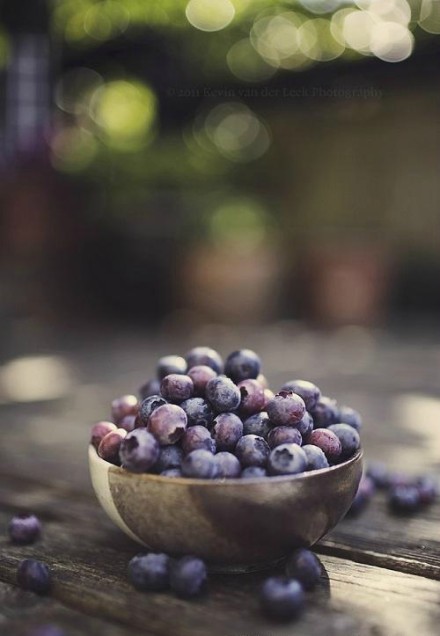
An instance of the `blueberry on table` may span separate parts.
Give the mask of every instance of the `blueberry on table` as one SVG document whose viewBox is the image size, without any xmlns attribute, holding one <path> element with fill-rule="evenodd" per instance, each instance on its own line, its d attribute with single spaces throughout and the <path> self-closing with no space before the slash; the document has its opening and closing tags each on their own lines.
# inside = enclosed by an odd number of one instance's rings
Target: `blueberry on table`
<svg viewBox="0 0 440 636">
<path fill-rule="evenodd" d="M 125 395 L 112 401 L 111 406 L 111 415 L 114 421 L 117 425 L 126 415 L 137 415 L 139 407 L 138 399 L 133 395 Z"/>
<path fill-rule="evenodd" d="M 339 423 L 338 424 L 330 425 L 327 430 L 336 434 L 341 444 L 341 452 L 340 456 L 342 460 L 351 457 L 360 447 L 360 436 L 356 429 L 347 424 Z"/>
<path fill-rule="evenodd" d="M 301 548 L 294 551 L 294 553 L 287 559 L 286 566 L 286 575 L 299 581 L 305 590 L 311 590 L 316 587 L 320 579 L 322 568 L 320 561 L 312 551 L 304 548 Z"/>
<path fill-rule="evenodd" d="M 344 405 L 339 408 L 339 421 L 348 425 L 359 431 L 362 425 L 362 420 L 359 412 L 352 408 Z"/>
<path fill-rule="evenodd" d="M 120 460 L 122 467 L 132 472 L 140 473 L 145 472 L 151 469 L 159 458 L 160 449 L 159 444 L 155 437 L 144 428 L 138 428 L 131 432 L 122 440 L 119 451 Z"/>
<path fill-rule="evenodd" d="M 281 391 L 267 404 L 266 410 L 271 421 L 276 426 L 295 426 L 301 421 L 305 414 L 306 410 L 303 399 L 299 396 L 291 392 Z"/>
<path fill-rule="evenodd" d="M 19 565 L 17 572 L 17 582 L 20 587 L 34 592 L 38 594 L 46 594 L 50 590 L 52 582 L 49 567 L 45 563 L 32 559 L 24 559 Z"/>
<path fill-rule="evenodd" d="M 149 418 L 152 412 L 157 408 L 162 405 L 167 404 L 167 400 L 165 399 L 159 394 L 155 394 L 148 397 L 143 400 L 140 405 L 138 417 L 142 426 L 147 426 Z"/>
<path fill-rule="evenodd" d="M 97 450 L 102 439 L 107 433 L 116 431 L 117 427 L 114 423 L 109 422 L 105 421 L 100 421 L 93 425 L 91 432 L 91 436 L 90 441 L 95 448 Z"/>
<path fill-rule="evenodd" d="M 180 469 L 181 464 L 184 454 L 182 448 L 173 444 L 169 445 L 160 447 L 159 457 L 154 466 L 155 472 L 161 473 L 166 470 L 171 469 Z"/>
<path fill-rule="evenodd" d="M 118 466 L 120 462 L 119 457 L 119 451 L 122 441 L 127 436 L 127 430 L 119 428 L 106 434 L 100 442 L 98 449 L 98 455 L 105 460 Z"/>
<path fill-rule="evenodd" d="M 254 379 L 247 379 L 238 383 L 238 387 L 241 395 L 240 412 L 243 416 L 248 416 L 259 412 L 264 408 L 265 402 L 264 390 L 259 382 Z"/>
<path fill-rule="evenodd" d="M 186 375 L 170 374 L 162 378 L 160 390 L 162 397 L 171 402 L 181 402 L 193 396 L 194 386 L 190 377 Z"/>
<path fill-rule="evenodd" d="M 311 470 L 315 470 L 329 467 L 329 463 L 323 451 L 318 447 L 312 444 L 307 444 L 301 447 L 306 454 L 307 462 L 307 471 Z"/>
<path fill-rule="evenodd" d="M 312 418 L 310 414 L 306 411 L 302 419 L 297 423 L 295 428 L 299 431 L 304 440 L 308 438 L 314 427 L 314 423 Z"/>
<path fill-rule="evenodd" d="M 207 569 L 205 564 L 201 559 L 190 556 L 186 556 L 173 562 L 170 569 L 170 587 L 177 595 L 184 598 L 188 598 L 196 596 L 200 594 L 205 590 L 207 582 Z"/>
<path fill-rule="evenodd" d="M 249 479 L 267 477 L 267 473 L 266 469 L 258 466 L 249 466 L 245 468 L 244 468 L 241 474 L 241 478 L 244 479 Z"/>
<path fill-rule="evenodd" d="M 211 436 L 210 432 L 205 426 L 196 425 L 186 429 L 181 440 L 181 444 L 184 454 L 187 454 L 198 449 L 204 449 L 214 454 L 216 450 L 216 442 Z"/>
<path fill-rule="evenodd" d="M 368 476 L 364 475 L 361 478 L 356 494 L 347 515 L 353 517 L 358 516 L 366 507 L 370 501 L 375 491 L 375 487 L 373 482 Z"/>
<path fill-rule="evenodd" d="M 292 443 L 287 443 L 275 447 L 270 453 L 268 461 L 268 472 L 272 475 L 292 475 L 301 473 L 305 471 L 307 467 L 307 458 L 303 450 L 298 444 Z"/>
<path fill-rule="evenodd" d="M 280 390 L 292 392 L 300 396 L 304 401 L 307 410 L 314 408 L 321 397 L 321 391 L 316 385 L 308 381 L 298 379 L 300 380 L 292 380 L 284 384 Z"/>
<path fill-rule="evenodd" d="M 162 445 L 167 445 L 176 443 L 182 436 L 187 426 L 187 417 L 183 409 L 176 405 L 172 404 L 165 404 L 154 410 L 150 416 L 147 429 L 158 441 Z"/>
<path fill-rule="evenodd" d="M 189 369 L 190 369 L 196 366 L 208 366 L 217 374 L 223 373 L 223 360 L 217 351 L 209 347 L 199 346 L 192 349 L 186 353 L 185 358 Z"/>
<path fill-rule="evenodd" d="M 402 486 L 397 486 L 391 489 L 389 496 L 389 506 L 391 511 L 396 514 L 410 514 L 419 510 L 421 506 L 421 498 L 419 490 L 416 485 L 400 485 Z"/>
<path fill-rule="evenodd" d="M 223 375 L 220 375 L 209 381 L 206 387 L 206 398 L 217 412 L 229 412 L 234 411 L 239 407 L 241 400 L 241 396 L 239 388 L 234 383 L 231 379 Z"/>
<path fill-rule="evenodd" d="M 318 401 L 314 407 L 309 411 L 312 417 L 316 428 L 323 428 L 339 422 L 339 410 L 336 401 L 323 395 Z"/>
<path fill-rule="evenodd" d="M 41 535 L 41 524 L 38 518 L 32 514 L 23 514 L 12 517 L 12 518 L 8 525 L 8 533 L 10 538 L 13 543 L 22 545 L 34 543 Z"/>
<path fill-rule="evenodd" d="M 375 486 L 379 489 L 386 489 L 390 484 L 390 477 L 389 472 L 387 468 L 384 463 L 376 461 L 372 462 L 368 462 L 366 472 L 367 476 L 374 482 Z"/>
<path fill-rule="evenodd" d="M 226 451 L 222 451 L 215 455 L 215 460 L 217 464 L 218 470 L 218 478 L 236 478 L 240 477 L 241 471 L 241 465 L 239 461 L 236 456 L 231 453 Z"/>
<path fill-rule="evenodd" d="M 304 608 L 305 604 L 305 594 L 302 586 L 299 581 L 290 578 L 277 576 L 269 578 L 263 583 L 260 595 L 260 601 L 263 612 L 271 619 L 282 621 L 288 621 L 298 616 Z"/>
<path fill-rule="evenodd" d="M 240 438 L 235 448 L 235 454 L 243 467 L 254 466 L 266 467 L 268 458 L 270 453 L 270 449 L 267 443 L 263 438 L 256 435 L 249 434 Z"/>
<path fill-rule="evenodd" d="M 417 479 L 415 484 L 419 491 L 420 501 L 422 505 L 429 505 L 433 503 L 437 497 L 438 493 L 438 484 L 434 479 L 429 476 L 425 476 Z"/>
<path fill-rule="evenodd" d="M 183 409 L 187 416 L 187 423 L 188 427 L 196 425 L 200 425 L 209 428 L 213 422 L 214 414 L 212 407 L 204 398 L 198 397 L 194 397 L 186 400 L 179 405 Z"/>
<path fill-rule="evenodd" d="M 243 434 L 243 424 L 240 418 L 236 415 L 232 413 L 220 413 L 213 421 L 212 435 L 217 445 L 217 449 L 220 451 L 233 451 Z"/>
<path fill-rule="evenodd" d="M 247 379 L 255 379 L 259 376 L 261 367 L 261 361 L 258 355 L 254 351 L 247 349 L 243 349 L 232 352 L 227 358 L 225 364 L 225 375 L 232 379 L 236 384 Z"/>
<path fill-rule="evenodd" d="M 137 589 L 147 591 L 163 591 L 169 587 L 170 571 L 170 565 L 171 561 L 168 555 L 161 553 L 149 553 L 147 554 L 138 554 L 130 560 L 128 567 L 128 573 L 130 581 Z"/>
<path fill-rule="evenodd" d="M 267 436 L 267 442 L 270 448 L 272 449 L 282 444 L 293 443 L 298 445 L 302 445 L 302 436 L 296 428 L 285 426 L 278 426 L 270 430 Z"/>
<path fill-rule="evenodd" d="M 332 431 L 326 428 L 316 428 L 312 432 L 308 437 L 308 443 L 318 446 L 324 453 L 329 461 L 330 462 L 337 461 L 341 454 L 342 448 L 341 443 L 337 435 Z"/>
<path fill-rule="evenodd" d="M 157 367 L 157 375 L 160 381 L 166 376 L 172 374 L 186 374 L 187 368 L 187 364 L 185 359 L 179 356 L 175 355 L 168 355 L 162 357 L 158 360 Z"/>
<path fill-rule="evenodd" d="M 140 399 L 142 400 L 146 398 L 160 393 L 160 381 L 155 378 L 149 380 L 140 387 L 139 391 Z"/>
<path fill-rule="evenodd" d="M 261 437 L 266 438 L 268 434 L 272 427 L 268 416 L 266 411 L 262 411 L 247 418 L 243 423 L 243 435 L 253 434 Z"/>
<path fill-rule="evenodd" d="M 185 456 L 182 462 L 181 468 L 183 476 L 192 478 L 213 479 L 218 476 L 218 467 L 214 456 L 210 451 L 203 449 L 196 449 Z"/>
<path fill-rule="evenodd" d="M 206 386 L 211 379 L 215 378 L 219 374 L 210 367 L 206 365 L 198 365 L 189 369 L 188 376 L 192 379 L 194 387 L 194 395 L 197 397 L 204 397 L 206 390 Z"/>
</svg>

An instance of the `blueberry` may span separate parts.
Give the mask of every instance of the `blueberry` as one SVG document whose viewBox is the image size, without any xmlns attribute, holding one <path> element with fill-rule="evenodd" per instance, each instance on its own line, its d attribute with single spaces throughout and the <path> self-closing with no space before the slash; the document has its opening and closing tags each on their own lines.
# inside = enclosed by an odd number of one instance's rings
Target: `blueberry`
<svg viewBox="0 0 440 636">
<path fill-rule="evenodd" d="M 314 424 L 311 415 L 307 412 L 305 412 L 304 416 L 296 426 L 296 428 L 300 433 L 304 440 L 309 436 L 313 429 Z"/>
<path fill-rule="evenodd" d="M 291 620 L 299 615 L 303 609 L 305 604 L 305 596 L 303 588 L 299 581 L 280 576 L 268 578 L 262 586 L 260 597 L 260 601 L 263 612 L 270 618 L 281 621 Z"/>
<path fill-rule="evenodd" d="M 202 593 L 206 587 L 207 579 L 207 570 L 206 566 L 202 560 L 198 558 L 190 556 L 186 556 L 172 563 L 170 570 L 170 585 L 173 591 L 179 596 L 185 598 L 193 597 Z"/>
<path fill-rule="evenodd" d="M 421 505 L 421 499 L 419 490 L 416 485 L 400 485 L 402 486 L 397 486 L 391 489 L 388 502 L 391 511 L 397 514 L 409 514 L 417 511 Z"/>
<path fill-rule="evenodd" d="M 420 499 L 421 505 L 429 505 L 433 503 L 436 499 L 438 494 L 438 485 L 435 480 L 428 476 L 417 478 L 416 482 L 416 486 L 419 492 Z"/>
<path fill-rule="evenodd" d="M 345 459 L 352 456 L 360 447 L 360 438 L 357 430 L 347 424 L 339 423 L 330 426 L 327 430 L 331 431 L 336 434 L 341 444 L 341 459 Z"/>
<path fill-rule="evenodd" d="M 32 559 L 24 559 L 19 565 L 17 572 L 17 582 L 19 586 L 25 589 L 30 590 L 38 594 L 44 594 L 50 591 L 52 582 L 49 567 L 45 563 Z"/>
<path fill-rule="evenodd" d="M 53 624 L 44 624 L 34 628 L 30 632 L 26 632 L 27 636 L 66 636 L 66 632 L 57 626 Z"/>
<path fill-rule="evenodd" d="M 128 574 L 131 582 L 138 590 L 153 591 L 162 591 L 168 588 L 170 576 L 170 558 L 166 554 L 160 553 L 151 553 L 147 554 L 138 554 L 130 560 L 128 567 Z"/>
<path fill-rule="evenodd" d="M 206 400 L 200 397 L 194 397 L 183 401 L 180 405 L 186 414 L 188 422 L 188 426 L 200 425 L 209 428 L 213 422 L 214 414 L 212 407 Z"/>
<path fill-rule="evenodd" d="M 267 406 L 270 401 L 274 399 L 275 395 L 270 389 L 264 389 L 264 404 L 263 409 L 266 410 Z"/>
<path fill-rule="evenodd" d="M 177 468 L 170 468 L 165 470 L 160 473 L 161 476 L 172 477 L 182 477 L 182 473 L 181 469 Z"/>
<path fill-rule="evenodd" d="M 158 440 L 161 445 L 166 445 L 173 444 L 181 438 L 187 426 L 187 417 L 184 411 L 179 406 L 172 404 L 165 404 L 154 410 L 149 418 L 148 429 L 154 436 Z"/>
<path fill-rule="evenodd" d="M 219 451 L 233 451 L 243 434 L 243 424 L 240 418 L 236 415 L 232 413 L 220 413 L 214 420 L 212 431 L 212 435 L 216 442 Z"/>
<path fill-rule="evenodd" d="M 152 412 L 157 408 L 162 405 L 167 404 L 167 400 L 159 395 L 152 395 L 143 400 L 139 408 L 139 416 L 138 416 L 142 426 L 147 426 L 149 418 Z"/>
<path fill-rule="evenodd" d="M 370 477 L 378 489 L 384 489 L 388 488 L 390 482 L 390 478 L 388 470 L 384 463 L 375 461 L 376 462 L 368 462 L 366 474 Z"/>
<path fill-rule="evenodd" d="M 240 438 L 235 448 L 235 453 L 244 468 L 251 466 L 255 466 L 266 467 L 267 461 L 270 453 L 270 449 L 266 441 L 261 437 L 249 434 Z"/>
<path fill-rule="evenodd" d="M 173 445 L 162 446 L 160 449 L 159 456 L 154 466 L 154 471 L 161 473 L 166 470 L 171 469 L 179 469 L 183 458 L 183 450 L 179 446 Z"/>
<path fill-rule="evenodd" d="M 238 478 L 241 473 L 241 465 L 239 461 L 236 456 L 229 452 L 220 452 L 215 455 L 215 459 L 217 464 L 218 470 L 218 478 Z"/>
<path fill-rule="evenodd" d="M 291 380 L 283 385 L 281 390 L 292 392 L 300 396 L 304 400 L 307 410 L 313 409 L 321 397 L 321 390 L 314 384 L 305 380 Z"/>
<path fill-rule="evenodd" d="M 271 451 L 268 462 L 268 472 L 272 475 L 291 475 L 300 473 L 305 471 L 307 467 L 307 457 L 302 449 L 298 444 L 292 443 L 288 443 L 277 446 Z"/>
<path fill-rule="evenodd" d="M 161 380 L 168 375 L 173 374 L 186 374 L 187 368 L 187 364 L 184 358 L 176 355 L 170 355 L 159 358 L 157 365 L 157 373 L 159 380 Z"/>
<path fill-rule="evenodd" d="M 16 544 L 30 544 L 35 542 L 41 535 L 41 523 L 35 515 L 29 514 L 21 514 L 13 517 L 9 523 L 8 527 L 8 531 L 11 541 Z"/>
<path fill-rule="evenodd" d="M 206 386 L 209 381 L 217 376 L 217 373 L 211 367 L 204 365 L 198 365 L 189 369 L 188 376 L 192 379 L 194 387 L 194 395 L 200 397 L 205 397 Z"/>
<path fill-rule="evenodd" d="M 139 414 L 138 416 L 132 415 L 126 415 L 119 423 L 119 427 L 122 428 L 127 431 L 127 433 L 132 431 L 141 424 L 139 418 Z"/>
<path fill-rule="evenodd" d="M 272 423 L 276 426 L 294 426 L 300 422 L 304 416 L 306 411 L 304 402 L 301 397 L 291 392 L 281 391 L 268 404 L 266 408 L 269 417 Z"/>
<path fill-rule="evenodd" d="M 350 407 L 346 406 L 341 406 L 339 409 L 339 421 L 348 425 L 359 431 L 362 425 L 362 420 L 360 414 L 355 410 Z"/>
<path fill-rule="evenodd" d="M 136 396 L 132 395 L 125 395 L 112 401 L 111 406 L 111 414 L 114 422 L 117 424 L 127 415 L 138 415 L 139 404 Z"/>
<path fill-rule="evenodd" d="M 197 425 L 187 428 L 182 437 L 181 442 L 182 448 L 184 453 L 187 454 L 197 449 L 204 449 L 214 454 L 216 450 L 216 442 L 211 436 L 211 434 L 207 428 L 203 426 Z"/>
<path fill-rule="evenodd" d="M 312 444 L 305 444 L 302 448 L 306 455 L 307 459 L 307 466 L 306 470 L 315 470 L 329 467 L 329 463 L 323 451 L 318 447 Z"/>
<path fill-rule="evenodd" d="M 264 407 L 265 401 L 264 390 L 258 381 L 254 379 L 248 379 L 240 382 L 238 386 L 241 395 L 240 412 L 244 417 L 260 412 Z"/>
<path fill-rule="evenodd" d="M 188 365 L 188 370 L 196 366 L 207 366 L 214 370 L 218 374 L 223 373 L 223 361 L 220 355 L 213 349 L 203 346 L 199 346 L 192 349 L 186 353 L 185 357 Z"/>
<path fill-rule="evenodd" d="M 183 476 L 188 477 L 208 479 L 212 479 L 216 477 L 218 473 L 218 467 L 214 456 L 211 452 L 204 449 L 198 449 L 191 452 L 183 459 L 181 468 Z"/>
<path fill-rule="evenodd" d="M 151 469 L 159 458 L 160 449 L 159 444 L 155 437 L 144 428 L 138 428 L 130 433 L 122 440 L 119 451 L 119 455 L 122 467 L 132 472 L 140 473 L 145 472 Z"/>
<path fill-rule="evenodd" d="M 111 463 L 118 465 L 120 464 L 119 455 L 119 451 L 122 441 L 127 436 L 127 430 L 119 428 L 106 434 L 100 442 L 98 449 L 98 455 L 103 459 Z"/>
<path fill-rule="evenodd" d="M 260 412 L 255 414 L 246 419 L 243 424 L 243 435 L 252 434 L 265 438 L 271 429 L 270 419 L 265 411 Z"/>
<path fill-rule="evenodd" d="M 367 476 L 362 476 L 355 496 L 347 515 L 354 517 L 359 515 L 363 511 L 370 501 L 374 493 L 375 489 L 373 481 Z"/>
<path fill-rule="evenodd" d="M 314 553 L 304 547 L 296 550 L 287 560 L 286 565 L 286 575 L 299 581 L 305 590 L 310 590 L 314 589 L 320 580 L 322 569 L 320 561 Z"/>
<path fill-rule="evenodd" d="M 209 381 L 206 387 L 206 397 L 216 411 L 221 412 L 230 412 L 235 410 L 240 406 L 241 396 L 239 388 L 233 383 L 233 381 L 225 376 L 221 375 L 216 377 Z"/>
<path fill-rule="evenodd" d="M 249 467 L 244 468 L 241 474 L 241 478 L 244 479 L 248 479 L 265 477 L 267 476 L 267 472 L 264 468 L 257 466 L 247 466 Z"/>
<path fill-rule="evenodd" d="M 101 441 L 107 433 L 116 431 L 117 427 L 114 423 L 109 422 L 105 421 L 100 421 L 93 426 L 91 431 L 91 435 L 90 442 L 95 448 L 97 450 Z"/>
<path fill-rule="evenodd" d="M 225 374 L 237 384 L 243 380 L 250 379 L 256 379 L 260 373 L 261 365 L 261 361 L 257 354 L 251 350 L 247 349 L 243 349 L 232 352 L 227 358 L 225 365 Z"/>
<path fill-rule="evenodd" d="M 162 378 L 160 392 L 163 398 L 172 402 L 181 402 L 191 397 L 192 397 L 194 389 L 193 383 L 190 377 L 186 375 L 170 374 Z"/>
<path fill-rule="evenodd" d="M 324 428 L 328 426 L 339 422 L 339 410 L 336 401 L 323 395 L 310 412 L 313 419 L 315 428 Z"/>
<path fill-rule="evenodd" d="M 160 392 L 160 381 L 156 379 L 151 379 L 141 386 L 139 390 L 139 394 L 142 401 L 143 400 L 148 397 L 159 394 Z"/>
<path fill-rule="evenodd" d="M 324 453 L 329 461 L 330 462 L 337 461 L 341 454 L 342 448 L 340 440 L 335 433 L 325 428 L 317 428 L 312 431 L 308 438 L 308 443 L 319 447 Z"/>
<path fill-rule="evenodd" d="M 293 443 L 298 445 L 302 445 L 302 436 L 296 428 L 285 426 L 279 426 L 271 429 L 267 437 L 267 441 L 270 448 L 272 449 L 282 444 Z"/>
</svg>

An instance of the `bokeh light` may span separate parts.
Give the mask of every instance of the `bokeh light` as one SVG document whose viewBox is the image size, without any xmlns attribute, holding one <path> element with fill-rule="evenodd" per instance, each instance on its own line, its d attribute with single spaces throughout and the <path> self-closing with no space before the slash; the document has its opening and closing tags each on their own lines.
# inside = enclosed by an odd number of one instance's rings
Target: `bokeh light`
<svg viewBox="0 0 440 636">
<path fill-rule="evenodd" d="M 276 71 L 273 65 L 268 64 L 257 52 L 248 38 L 243 38 L 234 44 L 229 50 L 227 54 L 227 63 L 232 73 L 238 78 L 244 81 L 251 82 L 258 82 L 270 78 Z"/>
<path fill-rule="evenodd" d="M 252 199 L 246 198 L 236 198 L 225 203 L 215 209 L 210 218 L 209 223 L 209 229 L 210 237 L 213 242 L 223 244 L 227 243 L 232 249 L 236 248 L 242 251 L 252 251 L 256 249 L 266 241 L 270 224 L 270 218 L 260 203 Z"/>
<path fill-rule="evenodd" d="M 98 143 L 94 136 L 89 132 L 81 128 L 71 126 L 60 129 L 54 136 L 51 142 L 51 158 L 52 164 L 59 172 L 72 173 L 80 172 L 88 167 L 96 157 L 98 150 Z"/>
<path fill-rule="evenodd" d="M 413 35 L 404 25 L 393 22 L 382 22 L 375 25 L 372 34 L 370 46 L 371 52 L 379 58 L 387 62 L 399 62 L 404 60 L 410 56 L 413 49 L 414 39 Z"/>
<path fill-rule="evenodd" d="M 55 102 L 60 109 L 71 114 L 79 115 L 90 111 L 90 102 L 94 93 L 103 83 L 103 79 L 101 75 L 92 69 L 84 67 L 79 67 L 65 73 L 58 82 L 55 88 Z"/>
<path fill-rule="evenodd" d="M 420 6 L 419 26 L 425 31 L 432 34 L 440 34 L 440 0 L 422 0 L 421 7 Z"/>
<path fill-rule="evenodd" d="M 235 16 L 235 10 L 234 6 L 230 0 L 190 0 L 185 11 L 187 19 L 192 26 L 200 30 L 210 32 L 218 31 L 229 25 Z"/>
</svg>

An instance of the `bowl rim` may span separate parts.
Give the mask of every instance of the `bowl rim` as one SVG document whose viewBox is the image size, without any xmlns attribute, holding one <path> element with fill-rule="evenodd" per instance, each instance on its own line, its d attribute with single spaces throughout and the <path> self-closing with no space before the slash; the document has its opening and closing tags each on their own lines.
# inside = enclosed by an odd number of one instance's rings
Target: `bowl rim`
<svg viewBox="0 0 440 636">
<path fill-rule="evenodd" d="M 132 477 L 136 477 L 146 482 L 151 482 L 164 483 L 183 486 L 195 485 L 207 487 L 224 486 L 242 486 L 266 483 L 280 483 L 306 480 L 327 473 L 334 473 L 350 465 L 355 463 L 363 458 L 363 448 L 361 447 L 357 450 L 355 454 L 343 462 L 327 467 L 304 472 L 292 475 L 279 475 L 267 477 L 255 477 L 247 479 L 234 478 L 211 479 L 180 477 L 172 477 L 151 473 L 140 473 L 129 471 L 121 466 L 117 466 L 101 458 L 93 445 L 89 443 L 89 463 L 96 461 L 111 468 L 121 475 Z"/>
</svg>

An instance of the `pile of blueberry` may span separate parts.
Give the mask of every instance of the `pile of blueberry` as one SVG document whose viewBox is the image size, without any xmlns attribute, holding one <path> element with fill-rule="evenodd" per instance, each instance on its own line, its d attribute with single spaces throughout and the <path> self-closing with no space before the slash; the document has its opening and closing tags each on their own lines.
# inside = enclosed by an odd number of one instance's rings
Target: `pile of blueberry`
<svg viewBox="0 0 440 636">
<path fill-rule="evenodd" d="M 361 418 L 356 411 L 346 406 L 338 406 L 335 400 L 324 396 L 316 385 L 306 380 L 293 380 L 285 383 L 277 394 L 272 393 L 261 371 L 261 361 L 256 353 L 247 349 L 233 351 L 224 362 L 216 351 L 207 347 L 194 347 L 183 357 L 173 355 L 162 357 L 157 363 L 157 378 L 149 381 L 140 388 L 140 399 L 133 395 L 125 395 L 112 402 L 112 422 L 102 421 L 92 426 L 91 441 L 101 458 L 133 472 L 148 472 L 170 477 L 185 477 L 209 479 L 221 478 L 247 478 L 297 474 L 306 471 L 324 468 L 347 460 L 360 448 Z"/>
</svg>

